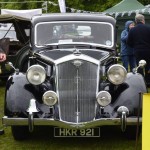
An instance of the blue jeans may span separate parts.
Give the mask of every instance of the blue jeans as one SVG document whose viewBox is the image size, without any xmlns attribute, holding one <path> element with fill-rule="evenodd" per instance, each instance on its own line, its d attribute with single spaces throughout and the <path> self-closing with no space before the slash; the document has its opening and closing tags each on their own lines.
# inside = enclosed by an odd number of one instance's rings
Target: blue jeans
<svg viewBox="0 0 150 150">
<path fill-rule="evenodd" d="M 132 72 L 133 68 L 137 67 L 136 66 L 136 60 L 134 55 L 123 55 L 125 56 L 121 56 L 122 62 L 124 67 L 126 68 L 127 72 L 129 72 L 128 67 L 130 68 L 130 72 Z"/>
</svg>

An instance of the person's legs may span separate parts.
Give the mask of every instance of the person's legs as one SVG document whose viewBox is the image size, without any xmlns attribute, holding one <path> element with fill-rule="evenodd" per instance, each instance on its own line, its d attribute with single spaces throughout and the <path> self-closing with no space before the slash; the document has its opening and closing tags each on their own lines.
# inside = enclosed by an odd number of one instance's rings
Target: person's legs
<svg viewBox="0 0 150 150">
<path fill-rule="evenodd" d="M 129 55 L 129 60 L 130 72 L 134 71 L 133 70 L 137 65 L 136 64 L 136 60 L 134 55 Z"/>
<path fill-rule="evenodd" d="M 121 57 L 123 65 L 127 71 L 128 73 L 128 56 L 124 55 L 126 56 L 123 56 Z"/>
<path fill-rule="evenodd" d="M 146 61 L 146 64 L 145 69 L 139 69 L 139 73 L 141 73 L 144 77 L 147 84 L 149 84 L 150 82 L 150 75 L 149 71 L 150 67 L 150 50 L 148 49 L 138 49 L 136 52 L 136 59 L 137 61 L 144 60 Z M 144 70 L 146 71 L 143 71 Z"/>
<path fill-rule="evenodd" d="M 146 66 L 145 67 L 145 79 L 146 83 L 150 88 L 150 52 L 147 52 L 145 55 Z"/>
<path fill-rule="evenodd" d="M 143 50 L 139 49 L 135 51 L 136 53 L 135 54 L 137 66 L 139 63 L 139 61 L 143 59 Z M 142 68 L 138 68 L 138 73 L 140 73 L 144 78 L 144 69 Z"/>
</svg>

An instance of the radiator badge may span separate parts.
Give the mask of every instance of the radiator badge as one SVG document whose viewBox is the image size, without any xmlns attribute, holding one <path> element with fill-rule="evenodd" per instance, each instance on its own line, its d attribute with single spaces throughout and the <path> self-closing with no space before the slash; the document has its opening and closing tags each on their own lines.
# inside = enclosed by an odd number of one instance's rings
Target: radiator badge
<svg viewBox="0 0 150 150">
<path fill-rule="evenodd" d="M 73 65 L 77 67 L 78 68 L 81 66 L 83 62 L 80 60 L 74 60 L 73 63 Z"/>
</svg>

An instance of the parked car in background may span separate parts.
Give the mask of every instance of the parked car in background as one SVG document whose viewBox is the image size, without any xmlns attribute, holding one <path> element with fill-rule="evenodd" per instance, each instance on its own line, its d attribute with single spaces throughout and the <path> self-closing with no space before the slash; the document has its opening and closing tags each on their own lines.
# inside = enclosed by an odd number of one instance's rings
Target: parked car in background
<svg viewBox="0 0 150 150">
<path fill-rule="evenodd" d="M 6 91 L 3 124 L 11 126 L 13 135 L 16 140 L 24 139 L 33 131 L 35 126 L 47 126 L 50 128 L 54 128 L 54 136 L 57 137 L 76 136 L 87 137 L 100 136 L 99 128 L 102 126 L 120 126 L 123 132 L 123 133 L 135 136 L 137 120 L 139 120 L 139 125 L 141 125 L 141 113 L 138 114 L 138 110 L 142 110 L 142 106 L 139 103 L 139 92 L 147 92 L 143 77 L 135 71 L 130 73 L 127 73 L 126 69 L 117 62 L 116 51 L 116 20 L 109 16 L 94 14 L 87 14 L 67 13 L 65 14 L 50 14 L 38 16 L 34 16 L 32 19 L 31 38 L 31 49 L 29 59 L 29 67 L 26 73 L 17 72 L 10 76 L 6 84 Z"/>
<path fill-rule="evenodd" d="M 27 68 L 27 61 L 29 49 L 29 41 L 30 31 L 31 21 L 32 20 L 21 17 L 19 17 L 7 14 L 8 15 L 0 15 L 0 45 L 3 49 L 7 55 L 7 59 L 1 66 L 2 73 L 0 74 L 0 78 L 3 77 L 8 77 L 12 72 L 13 74 L 13 69 L 11 69 L 7 68 L 5 64 L 8 62 L 10 62 L 17 68 L 21 71 L 25 71 Z"/>
</svg>

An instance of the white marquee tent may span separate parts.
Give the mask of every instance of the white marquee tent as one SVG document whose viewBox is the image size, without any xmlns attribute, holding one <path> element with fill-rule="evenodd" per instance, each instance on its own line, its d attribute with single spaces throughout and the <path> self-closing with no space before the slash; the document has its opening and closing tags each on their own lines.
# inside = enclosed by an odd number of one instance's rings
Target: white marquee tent
<svg viewBox="0 0 150 150">
<path fill-rule="evenodd" d="M 42 9 L 35 9 L 23 10 L 19 10 L 5 9 L 1 9 L 1 14 L 9 14 L 22 17 L 30 19 L 32 18 L 32 16 L 40 14 L 42 14 Z"/>
</svg>

